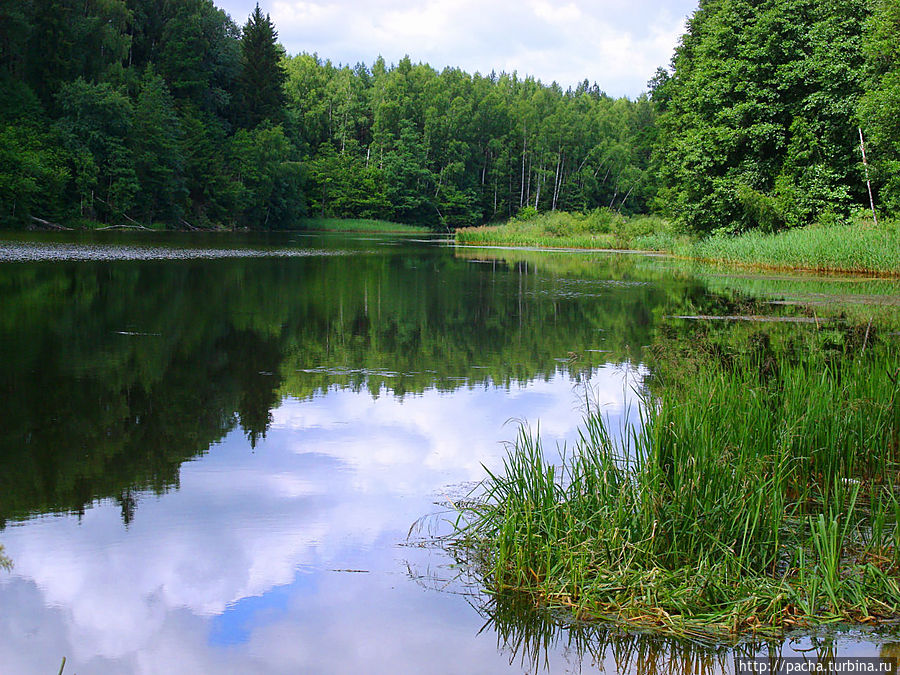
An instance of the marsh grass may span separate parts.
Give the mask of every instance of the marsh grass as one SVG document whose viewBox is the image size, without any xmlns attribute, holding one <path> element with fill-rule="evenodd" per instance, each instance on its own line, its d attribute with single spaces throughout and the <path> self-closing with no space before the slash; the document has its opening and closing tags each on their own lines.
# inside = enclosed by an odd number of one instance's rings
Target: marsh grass
<svg viewBox="0 0 900 675">
<path fill-rule="evenodd" d="M 774 269 L 799 269 L 900 275 L 900 221 L 889 221 L 876 226 L 863 220 L 848 224 L 818 225 L 787 230 L 773 234 L 750 232 L 735 236 L 714 236 L 698 242 L 692 249 L 691 256 L 698 259 L 767 267 Z"/>
<path fill-rule="evenodd" d="M 658 368 L 642 407 L 641 424 L 613 434 L 599 412 L 587 415 L 577 444 L 556 467 L 545 462 L 539 437 L 523 429 L 499 472 L 485 479 L 483 500 L 461 509 L 457 537 L 491 592 L 521 592 L 540 605 L 569 608 L 578 619 L 600 619 L 697 639 L 717 639 L 749 632 L 768 633 L 805 625 L 849 621 L 871 623 L 896 619 L 900 613 L 900 507 L 897 472 L 900 437 L 898 350 L 894 345 L 845 343 L 854 353 L 823 349 L 774 350 L 764 337 L 737 352 L 692 349 L 689 362 L 673 365 L 671 345 L 657 346 L 668 364 Z"/>
<path fill-rule="evenodd" d="M 370 219 L 311 218 L 305 218 L 300 223 L 300 228 L 304 230 L 342 232 L 402 233 L 418 234 L 431 233 L 428 228 L 386 221 Z"/>
<path fill-rule="evenodd" d="M 538 214 L 530 211 L 504 224 L 461 229 L 456 232 L 457 243 L 472 245 L 534 246 L 547 248 L 624 249 L 667 252 L 688 259 L 769 269 L 784 269 L 888 275 L 900 276 L 900 221 L 886 221 L 877 226 L 862 218 L 851 222 L 795 228 L 776 233 L 749 232 L 737 235 L 719 234 L 701 239 L 682 233 L 670 222 L 656 216 L 624 216 L 608 209 L 598 209 L 585 214 L 556 212 Z"/>
<path fill-rule="evenodd" d="M 498 245 L 531 246 L 554 248 L 672 250 L 676 236 L 674 229 L 666 220 L 655 216 L 624 216 L 610 209 L 597 209 L 588 213 L 552 212 L 538 214 L 530 210 L 504 224 L 460 229 L 455 233 L 457 242 L 469 245 Z"/>
</svg>

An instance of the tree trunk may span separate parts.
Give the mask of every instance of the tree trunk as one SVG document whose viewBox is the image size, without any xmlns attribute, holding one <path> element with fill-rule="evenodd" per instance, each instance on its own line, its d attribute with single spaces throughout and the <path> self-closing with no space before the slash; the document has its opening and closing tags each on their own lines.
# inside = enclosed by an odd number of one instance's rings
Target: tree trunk
<svg viewBox="0 0 900 675">
<path fill-rule="evenodd" d="M 525 193 L 525 167 L 527 143 L 527 124 L 523 129 L 523 142 L 522 159 L 521 172 L 520 195 L 519 208 L 521 209 L 524 203 Z"/>
</svg>

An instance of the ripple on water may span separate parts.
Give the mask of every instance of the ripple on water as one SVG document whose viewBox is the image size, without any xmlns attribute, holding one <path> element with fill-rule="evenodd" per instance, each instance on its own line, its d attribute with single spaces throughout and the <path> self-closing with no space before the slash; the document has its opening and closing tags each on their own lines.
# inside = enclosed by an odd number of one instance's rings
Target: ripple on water
<svg viewBox="0 0 900 675">
<path fill-rule="evenodd" d="M 346 255 L 346 251 L 338 250 L 283 248 L 275 249 L 227 248 L 177 248 L 173 247 L 64 243 L 0 242 L 0 261 L 22 262 L 27 261 L 98 261 L 121 260 L 172 260 L 263 257 L 300 257 Z"/>
</svg>

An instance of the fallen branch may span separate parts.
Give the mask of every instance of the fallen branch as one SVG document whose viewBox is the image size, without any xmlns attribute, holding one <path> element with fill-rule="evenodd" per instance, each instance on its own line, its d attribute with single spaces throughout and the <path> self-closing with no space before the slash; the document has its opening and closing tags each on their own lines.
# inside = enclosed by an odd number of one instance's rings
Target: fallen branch
<svg viewBox="0 0 900 675">
<path fill-rule="evenodd" d="M 117 224 L 119 225 L 110 225 L 93 229 L 96 231 L 117 230 L 142 230 L 149 231 L 151 229 L 139 224 L 134 225 Z"/>
<path fill-rule="evenodd" d="M 49 229 L 60 230 L 71 230 L 72 228 L 67 227 L 42 219 L 32 215 L 30 216 L 31 220 L 39 224 L 45 228 Z M 29 226 L 29 229 L 37 229 L 33 226 Z"/>
</svg>

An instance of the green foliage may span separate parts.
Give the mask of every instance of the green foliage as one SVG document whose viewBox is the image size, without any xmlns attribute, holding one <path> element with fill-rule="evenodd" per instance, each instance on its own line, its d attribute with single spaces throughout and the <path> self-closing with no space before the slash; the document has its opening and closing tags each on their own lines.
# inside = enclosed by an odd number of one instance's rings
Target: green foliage
<svg viewBox="0 0 900 675">
<path fill-rule="evenodd" d="M 310 211 L 347 217 L 383 217 L 445 230 L 513 216 L 527 207 L 539 212 L 611 206 L 628 214 L 645 210 L 656 185 L 648 171 L 655 113 L 653 103 L 644 96 L 636 101 L 610 99 L 585 83 L 569 91 L 512 75 L 471 76 L 451 67 L 440 72 L 406 58 L 390 68 L 380 60 L 370 70 L 361 65 L 340 68 L 313 55 L 303 54 L 287 60 L 287 132 L 311 163 Z"/>
<path fill-rule="evenodd" d="M 873 13 L 867 21 L 864 44 L 866 59 L 867 91 L 859 104 L 859 117 L 868 142 L 868 160 L 872 166 L 878 207 L 893 215 L 900 215 L 900 116 L 897 112 L 900 108 L 900 47 L 896 36 L 900 33 L 900 4 L 894 0 L 876 0 L 873 4 Z"/>
<path fill-rule="evenodd" d="M 537 213 L 532 207 L 524 207 L 518 216 L 503 225 L 459 229 L 456 233 L 456 240 L 463 244 L 538 246 L 560 248 L 581 248 L 592 249 L 615 248 L 626 249 L 635 248 L 672 251 L 677 233 L 668 221 L 654 216 L 625 216 L 611 209 L 601 208 L 584 214 L 564 212 Z"/>
<path fill-rule="evenodd" d="M 309 217 L 300 220 L 299 227 L 305 230 L 332 232 L 359 232 L 424 234 L 430 231 L 426 228 L 380 220 Z"/>
<path fill-rule="evenodd" d="M 763 0 L 709 0 L 700 4 L 674 58 L 672 72 L 660 68 L 649 84 L 651 95 L 613 100 L 587 81 L 567 90 L 513 73 L 469 74 L 451 67 L 440 71 L 406 57 L 395 64 L 340 66 L 311 54 L 286 57 L 269 16 L 257 5 L 241 30 L 212 0 L 90 0 L 86 2 L 35 0 L 0 12 L 0 123 L 29 128 L 10 133 L 29 139 L 8 163 L 3 223 L 18 226 L 31 218 L 32 205 L 44 198 L 41 212 L 67 223 L 96 220 L 112 223 L 161 221 L 173 226 L 284 227 L 300 212 L 332 217 L 385 219 L 446 230 L 505 220 L 522 213 L 610 209 L 627 216 L 657 211 L 697 232 L 775 230 L 845 217 L 866 198 L 855 129 L 860 122 L 871 142 L 871 168 L 879 207 L 893 214 L 900 204 L 900 151 L 896 112 L 900 87 L 895 35 L 900 21 L 895 0 Z M 246 135 L 260 127 L 280 128 L 287 145 L 268 137 L 270 159 L 250 158 Z M 55 132 L 31 132 L 37 119 Z"/>
<path fill-rule="evenodd" d="M 293 159 L 292 148 L 281 127 L 265 123 L 252 130 L 238 130 L 230 141 L 230 163 L 237 172 L 238 191 L 234 214 L 238 221 L 251 227 L 275 229 L 296 226 L 297 219 L 304 215 L 305 207 L 301 185 L 301 165 Z"/>
<path fill-rule="evenodd" d="M 900 608 L 900 589 L 895 582 L 900 550 L 890 519 L 898 514 L 897 436 L 900 430 L 895 348 L 872 339 L 866 327 L 848 327 L 838 348 L 819 332 L 793 333 L 783 345 L 764 332 L 721 339 L 696 330 L 684 340 L 665 337 L 658 340 L 649 361 L 652 380 L 645 394 L 641 426 L 614 431 L 597 409 L 587 416 L 577 446 L 557 466 L 547 462 L 538 437 L 524 429 L 500 472 L 488 476 L 483 485 L 483 499 L 461 506 L 460 541 L 494 593 L 516 590 L 542 604 L 572 608 L 577 615 L 656 629 L 692 638 L 787 628 L 798 623 L 892 619 Z"/>
<path fill-rule="evenodd" d="M 133 106 L 127 95 L 107 83 L 91 84 L 80 78 L 73 82 L 67 83 L 60 88 L 57 98 L 62 115 L 56 123 L 72 159 L 72 173 L 81 205 L 80 214 L 102 219 L 117 218 L 130 209 L 139 186 L 128 141 L 133 126 Z"/>
<path fill-rule="evenodd" d="M 846 2 L 716 0 L 700 4 L 674 57 L 672 77 L 660 78 L 654 93 L 664 107 L 656 153 L 660 174 L 659 203 L 668 213 L 698 232 L 739 231 L 760 227 L 767 230 L 810 223 L 828 212 L 846 215 L 853 204 L 862 204 L 864 186 L 858 171 L 855 106 L 863 90 L 862 26 L 867 13 L 865 0 Z"/>
<path fill-rule="evenodd" d="M 179 2 L 165 2 L 161 8 L 154 8 L 152 2 L 148 2 L 147 14 L 154 23 L 148 23 L 148 33 L 145 37 L 149 60 L 163 77 L 172 93 L 181 104 L 188 103 L 211 115 L 224 116 L 229 110 L 240 65 L 238 30 L 225 12 L 216 8 L 211 0 L 186 0 Z M 151 17 L 162 9 L 162 17 Z"/>
<path fill-rule="evenodd" d="M 22 227 L 31 225 L 31 216 L 54 220 L 64 215 L 56 210 L 64 201 L 65 191 L 70 175 L 61 152 L 54 149 L 55 136 L 34 126 L 9 124 L 0 126 L 0 227 Z"/>
<path fill-rule="evenodd" d="M 251 129 L 266 120 L 276 123 L 282 120 L 285 97 L 283 89 L 286 78 L 286 73 L 282 65 L 283 51 L 277 43 L 277 32 L 268 15 L 262 15 L 258 2 L 244 27 L 241 42 L 241 71 L 238 79 L 239 97 L 239 118 L 243 126 Z"/>
<path fill-rule="evenodd" d="M 135 171 L 140 188 L 135 200 L 135 210 L 141 220 L 148 224 L 158 220 L 177 223 L 183 212 L 183 203 L 187 193 L 184 183 L 183 133 L 174 102 L 162 77 L 157 75 L 148 67 L 143 79 L 135 107 L 132 139 Z"/>
<path fill-rule="evenodd" d="M 861 221 L 850 225 L 842 223 L 812 225 L 772 234 L 757 232 L 748 232 L 736 237 L 722 234 L 698 242 L 690 251 L 691 256 L 702 259 L 775 268 L 871 273 L 900 274 L 900 223 L 893 221 L 880 222 L 877 228 L 870 222 Z"/>
</svg>

